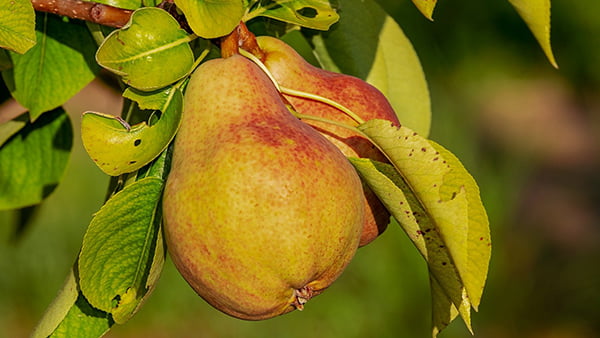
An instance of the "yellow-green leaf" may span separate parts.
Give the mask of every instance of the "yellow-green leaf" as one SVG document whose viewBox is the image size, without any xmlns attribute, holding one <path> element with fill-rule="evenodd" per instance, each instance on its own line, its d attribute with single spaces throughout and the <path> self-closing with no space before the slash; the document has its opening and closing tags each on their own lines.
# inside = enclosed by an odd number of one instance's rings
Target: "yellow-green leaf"
<svg viewBox="0 0 600 338">
<path fill-rule="evenodd" d="M 374 60 L 366 80 L 380 90 L 389 100 L 402 124 L 416 131 L 426 137 L 429 133 L 431 122 L 431 105 L 428 86 L 418 57 L 411 43 L 405 35 L 400 27 L 392 17 L 386 16 L 380 31 Z"/>
<path fill-rule="evenodd" d="M 430 20 L 433 20 L 432 15 L 437 2 L 437 0 L 411 0 L 414 4 L 423 15 Z"/>
<path fill-rule="evenodd" d="M 293 24 L 312 29 L 323 30 L 328 30 L 330 26 L 339 20 L 339 16 L 328 1 L 324 0 L 275 0 L 263 6 L 259 5 L 252 11 L 245 16 L 243 20 L 247 21 L 257 16 L 261 16 L 268 17 Z"/>
<path fill-rule="evenodd" d="M 430 273 L 430 282 L 432 301 L 432 336 L 434 338 L 454 320 L 459 315 L 458 311 L 452 302 L 445 293 L 437 280 Z M 472 334 L 473 332 L 469 325 L 467 325 Z"/>
<path fill-rule="evenodd" d="M 488 219 L 479 195 L 479 189 L 475 181 L 454 155 L 439 145 L 422 137 L 407 127 L 396 127 L 384 120 L 371 120 L 357 127 L 366 135 L 384 152 L 392 164 L 385 164 L 366 159 L 350 159 L 363 179 L 377 195 L 409 236 L 428 263 L 431 279 L 433 303 L 434 335 L 446 326 L 459 313 L 470 330 L 470 307 L 478 309 L 487 275 L 491 249 L 491 244 Z"/>
<path fill-rule="evenodd" d="M 154 125 L 148 125 L 145 121 L 130 127 L 122 120 L 111 115 L 88 112 L 83 115 L 81 127 L 83 145 L 91 158 L 106 174 L 115 176 L 137 170 L 150 162 L 163 151 L 174 137 L 181 120 L 181 112 L 183 101 L 183 96 L 180 90 L 176 88 L 170 88 L 165 91 L 149 93 L 145 96 L 153 96 L 162 97 L 163 103 L 161 118 Z M 157 100 L 147 99 L 155 104 Z"/>
<path fill-rule="evenodd" d="M 521 17 L 526 23 L 540 45 L 547 57 L 550 63 L 556 68 L 558 68 L 551 46 L 550 39 L 550 0 L 509 0 L 509 1 L 517 11 Z"/>
<path fill-rule="evenodd" d="M 470 303 L 461 278 L 448 243 L 455 240 L 462 243 L 467 231 L 457 238 L 444 238 L 441 233 L 440 225 L 444 227 L 435 210 L 426 210 L 422 204 L 406 182 L 393 166 L 366 159 L 356 159 L 350 158 L 351 163 L 355 166 L 361 177 L 375 193 L 401 226 L 427 262 L 431 276 L 439 282 L 443 303 L 447 302 L 459 308 L 461 316 L 470 330 Z M 464 212 L 466 217 L 466 202 L 463 194 L 453 200 L 440 203 L 440 207 L 458 213 Z M 432 301 L 434 305 L 434 315 L 440 301 L 439 297 L 432 291 Z M 462 219 L 466 224 L 466 219 Z"/>
<path fill-rule="evenodd" d="M 22 54 L 34 46 L 36 42 L 35 23 L 35 13 L 30 0 L 11 0 L 0 5 L 0 48 L 5 48 L 13 51 Z"/>
<path fill-rule="evenodd" d="M 430 140 L 429 143 L 435 148 L 451 167 L 453 170 L 444 177 L 445 186 L 441 187 L 449 193 L 453 190 L 465 186 L 468 205 L 468 227 L 467 250 L 468 254 L 467 261 L 467 269 L 462 272 L 465 284 L 469 297 L 471 303 L 475 310 L 478 309 L 486 280 L 491 254 L 491 238 L 487 214 L 481 200 L 479 189 L 474 179 L 463 166 L 456 156 L 438 144 Z"/>
<path fill-rule="evenodd" d="M 246 10 L 245 0 L 175 0 L 175 4 L 184 14 L 193 32 L 199 36 L 208 39 L 216 38 L 224 36 L 230 33 L 240 22 Z"/>
</svg>

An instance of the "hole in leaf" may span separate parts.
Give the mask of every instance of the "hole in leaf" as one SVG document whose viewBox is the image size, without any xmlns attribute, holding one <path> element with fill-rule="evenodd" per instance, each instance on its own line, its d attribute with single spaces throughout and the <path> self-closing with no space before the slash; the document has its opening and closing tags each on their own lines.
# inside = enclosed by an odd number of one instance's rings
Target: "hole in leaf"
<svg viewBox="0 0 600 338">
<path fill-rule="evenodd" d="M 136 147 L 140 145 L 142 142 L 142 140 L 140 139 L 136 139 L 134 142 L 134 146 L 136 146 Z"/>
<path fill-rule="evenodd" d="M 113 308 L 117 308 L 119 305 L 121 298 L 121 296 L 120 295 L 116 295 L 111 301 L 111 304 Z"/>
<path fill-rule="evenodd" d="M 162 115 L 163 114 L 159 111 L 155 110 L 154 112 L 153 110 L 148 119 L 148 125 L 151 126 L 155 125 L 159 120 Z"/>
<path fill-rule="evenodd" d="M 314 18 L 318 15 L 318 11 L 314 8 L 310 7 L 304 7 L 296 11 L 299 15 L 305 17 L 310 18 Z"/>
</svg>

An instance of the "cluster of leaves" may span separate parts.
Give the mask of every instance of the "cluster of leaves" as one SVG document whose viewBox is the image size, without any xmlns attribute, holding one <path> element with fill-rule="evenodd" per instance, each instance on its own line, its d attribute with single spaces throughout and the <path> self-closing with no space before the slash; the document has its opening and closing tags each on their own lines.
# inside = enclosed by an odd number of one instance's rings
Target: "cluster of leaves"
<svg viewBox="0 0 600 338">
<path fill-rule="evenodd" d="M 433 303 L 433 332 L 434 336 L 459 314 L 470 329 L 470 308 L 478 308 L 486 278 L 491 247 L 487 219 L 475 181 L 453 155 L 439 145 L 427 139 L 430 121 L 429 93 L 419 61 L 410 43 L 396 22 L 375 2 L 347 1 L 338 11 L 326 0 L 266 0 L 220 1 L 174 0 L 175 4 L 185 17 L 186 28 L 182 28 L 178 16 L 157 7 L 158 0 L 100 0 L 96 2 L 134 11 L 126 27 L 114 30 L 104 27 L 34 11 L 29 0 L 14 0 L 0 8 L 0 60 L 3 81 L 2 100 L 12 97 L 28 110 L 26 114 L 0 121 L 0 209 L 19 209 L 41 203 L 61 180 L 73 141 L 71 123 L 61 106 L 95 77 L 102 67 L 120 77 L 125 100 L 122 117 L 90 112 L 83 114 L 81 130 L 84 147 L 99 168 L 112 178 L 107 201 L 94 216 L 84 237 L 81 251 L 63 288 L 36 329 L 34 336 L 102 336 L 114 323 L 123 323 L 133 316 L 153 288 L 160 275 L 166 251 L 161 236 L 161 194 L 168 174 L 171 142 L 179 126 L 187 80 L 194 68 L 204 60 L 219 56 L 215 39 L 227 35 L 242 21 L 247 22 L 251 30 L 280 37 L 300 51 L 306 59 L 323 68 L 357 76 L 376 86 L 388 97 L 403 124 L 401 128 L 392 127 L 385 121 L 368 121 L 358 127 L 389 157 L 391 165 L 364 159 L 350 159 L 362 178 L 380 198 L 426 260 L 429 268 Z M 529 25 L 553 64 L 554 60 L 549 46 L 549 0 L 509 0 Z M 436 0 L 412 0 L 426 18 L 431 18 Z"/>
</svg>

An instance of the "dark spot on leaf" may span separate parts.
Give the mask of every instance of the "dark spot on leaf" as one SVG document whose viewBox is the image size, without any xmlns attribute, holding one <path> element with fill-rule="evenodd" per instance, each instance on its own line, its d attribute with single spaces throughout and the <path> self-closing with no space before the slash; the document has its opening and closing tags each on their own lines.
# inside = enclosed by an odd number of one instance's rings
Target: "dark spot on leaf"
<svg viewBox="0 0 600 338">
<path fill-rule="evenodd" d="M 140 139 L 136 139 L 134 142 L 134 146 L 136 146 L 136 147 L 140 145 L 142 142 L 142 140 Z"/>
<path fill-rule="evenodd" d="M 440 158 L 436 157 L 432 159 L 434 160 L 432 161 L 436 161 Z"/>
<path fill-rule="evenodd" d="M 422 148 L 421 149 L 422 152 L 426 152 L 428 150 L 424 147 Z"/>
<path fill-rule="evenodd" d="M 442 262 L 443 267 L 444 266 L 447 265 L 447 262 Z"/>
<path fill-rule="evenodd" d="M 136 163 L 138 161 L 129 161 L 130 166 L 131 165 Z"/>
<path fill-rule="evenodd" d="M 318 15 L 318 11 L 314 8 L 310 7 L 304 7 L 296 11 L 299 15 L 305 17 L 310 18 L 314 18 Z"/>
</svg>

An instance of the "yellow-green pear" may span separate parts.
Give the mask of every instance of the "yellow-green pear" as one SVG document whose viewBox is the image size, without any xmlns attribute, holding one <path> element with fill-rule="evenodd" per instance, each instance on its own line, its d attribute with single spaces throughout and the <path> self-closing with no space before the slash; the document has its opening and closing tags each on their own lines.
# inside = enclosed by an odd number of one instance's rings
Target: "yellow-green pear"
<svg viewBox="0 0 600 338">
<path fill-rule="evenodd" d="M 325 289 L 341 274 L 356 252 L 364 219 L 364 206 L 361 182 L 354 169 L 337 147 L 309 126 L 301 122 L 288 111 L 271 81 L 257 65 L 239 54 L 226 58 L 207 61 L 195 70 L 186 89 L 182 123 L 174 144 L 172 167 L 165 189 L 163 204 L 165 236 L 169 252 L 177 268 L 194 290 L 210 304 L 229 315 L 248 320 L 265 319 L 302 308 L 305 302 Z"/>
<path fill-rule="evenodd" d="M 290 46 L 281 40 L 266 36 L 260 36 L 255 38 L 262 53 L 261 58 L 266 67 L 281 86 L 300 91 L 321 96 L 339 103 L 352 111 L 362 119 L 366 121 L 372 119 L 385 119 L 396 125 L 400 125 L 397 116 L 385 96 L 373 86 L 358 78 L 317 68 L 307 62 Z M 309 120 L 303 120 L 318 130 L 340 149 L 348 157 L 365 157 L 380 161 L 387 162 L 385 156 L 368 140 L 361 135 L 348 129 L 330 124 Z M 366 217 L 360 245 L 366 245 L 384 231 L 388 224 L 390 215 L 383 205 L 371 190 L 365 187 Z M 337 108 L 319 101 L 290 95 L 284 95 L 298 113 L 325 118 L 351 125 L 357 125 L 356 121 Z"/>
</svg>

